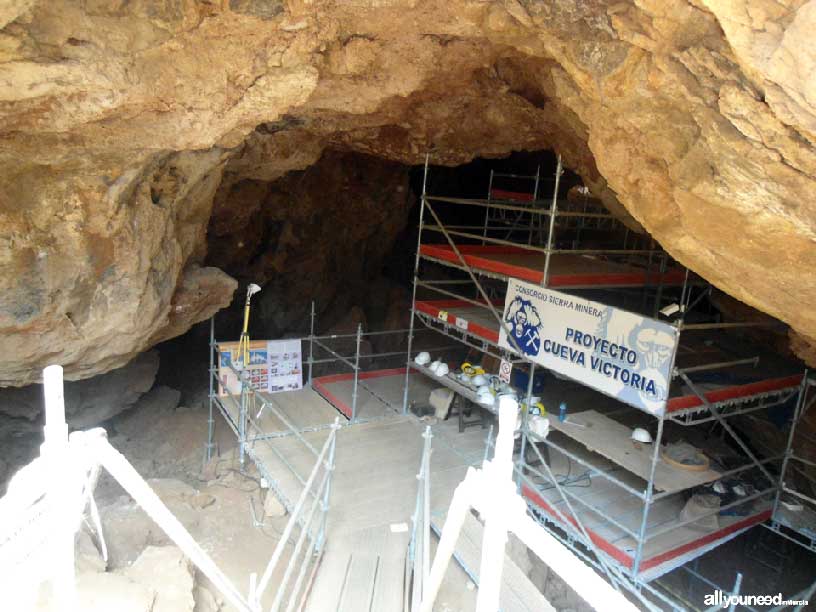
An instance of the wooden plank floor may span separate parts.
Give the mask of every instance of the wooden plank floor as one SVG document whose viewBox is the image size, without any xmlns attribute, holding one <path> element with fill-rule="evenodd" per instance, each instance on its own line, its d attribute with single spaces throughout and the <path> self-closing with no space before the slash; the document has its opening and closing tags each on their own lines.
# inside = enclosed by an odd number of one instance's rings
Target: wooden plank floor
<svg viewBox="0 0 816 612">
<path fill-rule="evenodd" d="M 366 530 L 358 531 L 330 540 L 315 579 L 315 585 L 306 607 L 307 612 L 323 612 L 327 610 L 394 612 L 399 612 L 402 608 L 405 560 L 408 546 L 408 533 L 393 533 L 387 526 Z"/>
<path fill-rule="evenodd" d="M 550 426 L 584 445 L 587 449 L 598 453 L 644 479 L 648 479 L 651 468 L 653 449 L 651 444 L 633 444 L 631 437 L 631 429 L 593 410 L 588 410 L 572 414 L 563 422 L 556 418 L 550 419 Z M 684 490 L 719 479 L 722 475 L 715 470 L 691 471 L 674 468 L 659 457 L 655 471 L 654 485 L 658 490 L 674 492 Z"/>
</svg>

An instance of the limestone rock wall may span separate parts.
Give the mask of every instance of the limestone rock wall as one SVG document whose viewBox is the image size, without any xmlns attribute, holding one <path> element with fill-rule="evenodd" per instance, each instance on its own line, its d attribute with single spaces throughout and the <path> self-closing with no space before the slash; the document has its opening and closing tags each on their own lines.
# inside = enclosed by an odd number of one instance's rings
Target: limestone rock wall
<svg viewBox="0 0 816 612">
<path fill-rule="evenodd" d="M 82 378 L 119 366 L 155 342 L 180 333 L 230 300 L 235 283 L 219 270 L 203 268 L 211 209 L 226 167 L 233 185 L 245 180 L 268 182 L 314 163 L 326 149 L 358 152 L 413 165 L 429 150 L 436 163 L 457 164 L 477 156 L 501 156 L 512 150 L 555 148 L 598 197 L 635 227 L 640 224 L 679 260 L 738 299 L 792 325 L 802 354 L 811 355 L 816 331 L 816 205 L 813 200 L 816 171 L 816 93 L 811 75 L 816 56 L 814 0 L 444 0 L 267 1 L 263 0 L 117 1 L 15 0 L 0 11 L 0 386 L 32 382 L 46 362 L 61 361 L 70 377 Z"/>
</svg>

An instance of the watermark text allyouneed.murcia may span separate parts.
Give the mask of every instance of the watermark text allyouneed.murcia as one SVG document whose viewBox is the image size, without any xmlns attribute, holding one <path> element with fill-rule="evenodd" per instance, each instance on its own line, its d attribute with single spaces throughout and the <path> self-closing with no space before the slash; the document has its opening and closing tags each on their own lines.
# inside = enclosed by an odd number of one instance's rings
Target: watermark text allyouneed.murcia
<svg viewBox="0 0 816 612">
<path fill-rule="evenodd" d="M 728 608 L 733 605 L 748 606 L 767 606 L 772 605 L 776 606 L 783 605 L 808 605 L 808 600 L 802 600 L 796 601 L 783 599 L 783 595 L 780 593 L 773 595 L 768 594 L 762 595 L 735 595 L 718 590 L 713 593 L 706 594 L 704 600 L 704 605 L 709 606 L 720 606 L 724 609 Z"/>
</svg>

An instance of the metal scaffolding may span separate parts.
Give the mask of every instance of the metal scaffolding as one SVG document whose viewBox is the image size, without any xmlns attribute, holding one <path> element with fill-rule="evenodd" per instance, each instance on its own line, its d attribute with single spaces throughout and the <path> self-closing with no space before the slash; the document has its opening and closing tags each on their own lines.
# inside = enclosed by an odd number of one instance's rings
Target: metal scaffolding
<svg viewBox="0 0 816 612">
<path fill-rule="evenodd" d="M 784 478 L 799 465 L 815 466 L 791 452 L 796 423 L 813 400 L 804 401 L 812 382 L 805 375 L 789 377 L 743 395 L 722 398 L 708 393 L 694 378 L 709 372 L 758 365 L 757 356 L 684 367 L 671 365 L 672 377 L 692 392 L 690 406 L 647 415 L 655 419 L 657 429 L 647 473 L 633 475 L 612 460 L 598 461 L 596 453 L 575 450 L 549 436 L 539 437 L 529 429 L 526 410 L 522 415 L 521 434 L 515 469 L 517 483 L 532 512 L 548 530 L 603 573 L 612 584 L 637 593 L 645 593 L 661 606 L 683 609 L 655 580 L 772 516 L 771 527 L 782 534 L 782 522 L 777 519 L 781 495 L 803 497 Z M 540 286 L 549 288 L 553 273 L 552 261 L 559 255 L 577 255 L 601 262 L 623 262 L 642 271 L 644 280 L 635 284 L 598 282 L 590 285 L 573 284 L 564 288 L 569 291 L 610 290 L 618 301 L 633 296 L 641 311 L 657 318 L 668 298 L 678 335 L 763 325 L 751 322 L 739 323 L 688 317 L 710 293 L 710 287 L 685 269 L 671 288 L 664 281 L 670 273 L 677 279 L 676 263 L 652 241 L 646 249 L 626 228 L 617 228 L 614 216 L 590 206 L 586 199 L 577 205 L 559 199 L 559 180 L 563 169 L 559 155 L 550 203 L 540 200 L 540 172 L 532 176 L 508 175 L 535 182 L 532 194 L 507 193 L 494 188 L 495 173 L 491 173 L 488 195 L 485 200 L 434 196 L 427 193 L 429 158 L 425 161 L 409 330 L 403 413 L 408 411 L 409 370 L 430 375 L 427 367 L 413 363 L 412 343 L 416 322 L 486 354 L 528 367 L 527 406 L 531 405 L 536 364 L 521 351 L 500 347 L 495 330 L 510 327 L 503 319 L 501 288 L 495 281 L 507 281 L 513 273 L 473 262 L 467 244 L 518 248 L 520 253 L 544 254 Z M 655 480 L 666 423 L 687 428 L 705 423 L 716 427 L 740 450 L 745 463 L 723 470 L 719 479 L 750 475 L 757 485 L 741 497 L 700 514 L 670 522 L 655 516 L 655 508 L 696 485 L 659 490 Z M 797 405 L 785 453 L 760 458 L 743 439 L 731 418 L 757 414 L 795 400 Z M 647 545 L 660 552 L 654 542 L 667 541 L 681 529 L 707 518 L 742 512 L 746 514 L 706 542 L 671 555 L 646 552 Z M 470 308 L 484 311 L 495 335 L 488 335 L 464 324 L 445 307 L 429 311 L 417 298 L 417 289 L 432 292 Z M 484 220 L 482 225 L 445 225 L 439 209 L 446 206 L 484 208 Z M 581 234 L 589 225 L 609 231 L 612 238 L 623 237 L 623 246 L 581 248 Z M 426 261 L 463 272 L 463 280 L 424 279 L 421 274 Z M 550 467 L 550 449 L 586 471 L 578 477 L 556 475 Z M 589 478 L 608 483 L 607 493 L 596 499 L 575 493 L 575 482 Z M 449 377 L 439 382 L 476 403 L 476 393 Z M 443 247 L 426 247 L 422 236 L 429 234 L 443 237 Z M 605 530 L 619 534 L 619 542 L 609 542 L 597 532 Z M 631 499 L 637 503 L 636 515 L 629 516 L 619 508 L 629 508 Z M 732 594 L 739 592 L 742 577 L 738 575 Z M 559 239 L 559 232 L 569 230 L 568 240 Z M 806 544 L 813 550 L 814 538 Z"/>
</svg>

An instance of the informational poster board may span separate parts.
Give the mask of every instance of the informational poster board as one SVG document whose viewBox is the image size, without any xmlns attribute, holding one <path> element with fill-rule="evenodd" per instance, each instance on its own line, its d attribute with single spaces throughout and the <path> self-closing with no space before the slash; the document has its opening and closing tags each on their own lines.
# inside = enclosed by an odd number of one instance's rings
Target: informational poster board
<svg viewBox="0 0 816 612">
<path fill-rule="evenodd" d="M 302 352 L 300 338 L 291 340 L 251 341 L 249 345 L 249 362 L 246 367 L 250 383 L 255 390 L 270 393 L 302 389 Z M 239 359 L 238 350 L 238 342 L 219 343 L 219 395 L 240 393 L 240 385 L 237 375 L 229 365 Z"/>
<path fill-rule="evenodd" d="M 503 315 L 504 325 L 500 331 L 499 345 L 523 353 L 534 362 L 631 405 L 656 414 L 664 410 L 668 395 L 678 336 L 676 328 L 669 324 L 613 307 L 510 278 Z"/>
<path fill-rule="evenodd" d="M 284 340 L 268 341 L 268 347 L 269 385 L 268 392 L 273 393 L 281 391 L 289 391 L 301 389 L 303 377 L 301 339 L 293 340 Z"/>
</svg>

